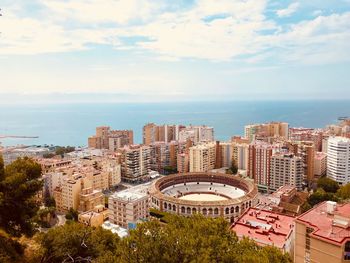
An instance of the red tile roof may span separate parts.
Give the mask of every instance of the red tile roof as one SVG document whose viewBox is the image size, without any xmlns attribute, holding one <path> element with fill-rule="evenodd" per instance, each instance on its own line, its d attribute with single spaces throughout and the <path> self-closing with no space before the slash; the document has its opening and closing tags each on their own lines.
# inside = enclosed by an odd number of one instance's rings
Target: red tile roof
<svg viewBox="0 0 350 263">
<path fill-rule="evenodd" d="M 338 216 L 346 218 L 350 221 L 350 202 L 342 205 L 338 204 L 334 213 L 327 213 L 327 201 L 318 205 L 310 210 L 299 216 L 296 220 L 299 224 L 300 223 L 306 224 L 315 229 L 311 234 L 312 236 L 337 245 L 341 245 L 344 241 L 350 239 L 350 227 L 344 227 L 338 226 L 334 224 L 334 218 Z"/>
<path fill-rule="evenodd" d="M 283 249 L 285 245 L 286 241 L 290 236 L 294 229 L 294 217 L 280 214 L 265 210 L 261 210 L 256 208 L 250 208 L 231 226 L 231 230 L 236 232 L 237 236 L 240 237 L 246 236 L 256 241 L 260 245 L 272 245 L 281 249 Z"/>
</svg>

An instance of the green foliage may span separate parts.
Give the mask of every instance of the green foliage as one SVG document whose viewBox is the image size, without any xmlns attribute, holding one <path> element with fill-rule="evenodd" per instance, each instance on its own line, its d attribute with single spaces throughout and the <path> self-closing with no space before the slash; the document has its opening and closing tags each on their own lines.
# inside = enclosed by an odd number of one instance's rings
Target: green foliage
<svg viewBox="0 0 350 263">
<path fill-rule="evenodd" d="M 163 225 L 158 221 L 152 221 L 144 223 L 138 226 L 136 230 L 132 230 L 129 237 L 121 240 L 119 247 L 119 257 L 118 262 L 219 262 L 291 262 L 289 255 L 283 255 L 278 249 L 270 247 L 259 247 L 254 241 L 244 239 L 240 242 L 235 234 L 229 230 L 229 224 L 223 218 L 212 219 L 197 215 L 188 218 L 169 215 L 169 220 L 167 224 Z"/>
<path fill-rule="evenodd" d="M 0 181 L 2 181 L 5 175 L 4 162 L 3 157 L 0 153 Z"/>
<path fill-rule="evenodd" d="M 51 229 L 46 233 L 42 233 L 38 235 L 37 240 L 40 244 L 42 248 L 41 255 L 41 262 L 48 262 L 52 263 L 59 262 L 90 262 L 94 259 L 94 262 L 116 262 L 115 260 L 117 253 L 117 246 L 119 242 L 118 236 L 109 231 L 104 230 L 100 227 L 96 228 L 88 227 L 78 223 L 73 222 L 62 226 Z"/>
<path fill-rule="evenodd" d="M 234 159 L 232 162 L 232 164 L 230 168 L 229 169 L 228 168 L 226 172 L 229 174 L 237 174 L 238 170 L 238 168 L 236 160 Z"/>
<path fill-rule="evenodd" d="M 56 207 L 56 203 L 54 198 L 50 196 L 49 197 L 45 197 L 44 199 L 44 203 L 46 207 Z"/>
<path fill-rule="evenodd" d="M 307 202 L 305 202 L 301 207 L 301 213 L 303 213 L 311 209 L 313 207 Z"/>
<path fill-rule="evenodd" d="M 165 166 L 163 169 L 164 173 L 168 175 L 169 174 L 174 174 L 178 173 L 176 166 L 175 168 L 171 166 Z"/>
<path fill-rule="evenodd" d="M 26 157 L 24 158 L 20 158 L 4 168 L 4 174 L 0 182 L 0 228 L 4 229 L 6 232 L 14 236 L 20 236 L 21 234 L 30 235 L 34 234 L 35 228 L 33 223 L 33 219 L 39 208 L 39 204 L 35 197 L 37 193 L 41 190 L 43 185 L 41 179 L 41 166 L 32 159 Z M 3 166 L 2 164 L 0 170 L 2 170 Z"/>
<path fill-rule="evenodd" d="M 312 206 L 313 206 L 321 202 L 326 201 L 336 201 L 337 203 L 338 199 L 337 197 L 334 193 L 330 193 L 326 192 L 321 188 L 320 187 L 317 191 L 310 195 L 308 199 L 308 203 Z"/>
<path fill-rule="evenodd" d="M 7 263 L 19 262 L 22 257 L 23 251 L 23 247 L 15 240 L 10 237 L 5 233 L 2 231 L 0 231 L 0 262 Z"/>
<path fill-rule="evenodd" d="M 75 147 L 68 146 L 66 147 L 57 146 L 55 151 L 56 155 L 60 155 L 62 156 L 66 153 L 73 152 L 75 149 Z"/>
<path fill-rule="evenodd" d="M 78 221 L 78 211 L 77 211 L 72 208 L 70 208 L 70 210 L 68 212 L 65 217 L 67 220 L 71 220 Z"/>
<path fill-rule="evenodd" d="M 49 159 L 54 157 L 56 155 L 53 153 L 45 153 L 44 155 L 43 153 L 43 158 Z"/>
<path fill-rule="evenodd" d="M 317 182 L 317 186 L 318 188 L 322 188 L 325 192 L 332 193 L 336 193 L 339 188 L 339 184 L 335 181 L 327 177 L 321 177 Z"/>
<path fill-rule="evenodd" d="M 350 199 L 350 183 L 347 184 L 342 186 L 338 189 L 338 190 L 336 195 L 340 198 L 344 200 L 349 199 Z"/>
</svg>

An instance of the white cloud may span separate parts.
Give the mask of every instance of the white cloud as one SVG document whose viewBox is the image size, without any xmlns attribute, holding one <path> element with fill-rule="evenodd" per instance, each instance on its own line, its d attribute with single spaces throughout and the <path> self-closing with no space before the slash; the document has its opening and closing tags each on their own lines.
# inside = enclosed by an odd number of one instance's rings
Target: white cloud
<svg viewBox="0 0 350 263">
<path fill-rule="evenodd" d="M 258 64 L 273 59 L 284 62 L 309 63 L 324 63 L 348 60 L 350 55 L 347 46 L 350 41 L 350 13 L 336 14 L 325 16 L 319 16 L 313 19 L 281 27 L 265 16 L 267 0 L 198 0 L 192 7 L 167 10 L 166 5 L 154 0 L 108 0 L 104 1 L 92 0 L 69 0 L 65 1 L 43 0 L 38 0 L 45 7 L 41 17 L 23 16 L 25 10 L 19 5 L 7 9 L 0 21 L 0 54 L 35 54 L 53 52 L 62 52 L 89 49 L 90 44 L 101 44 L 108 45 L 125 52 L 136 51 L 140 54 L 145 51 L 152 52 L 156 59 L 166 61 L 177 61 L 183 58 L 205 59 L 215 61 L 228 61 L 240 57 L 240 61 L 252 64 Z M 300 3 L 294 2 L 285 9 L 276 11 L 279 16 L 289 16 L 297 10 Z M 149 40 L 138 40 L 134 42 L 126 42 L 124 37 L 144 37 Z"/>
<path fill-rule="evenodd" d="M 350 40 L 350 12 L 342 14 L 333 14 L 329 16 L 321 16 L 309 21 L 304 21 L 291 26 L 290 30 L 282 34 L 270 38 L 270 41 L 276 42 L 276 46 L 280 46 L 284 49 L 280 54 L 280 59 L 284 61 L 290 61 L 316 64 L 333 63 L 350 60 L 350 51 L 348 47 L 348 44 Z"/>
<path fill-rule="evenodd" d="M 277 10 L 276 13 L 279 17 L 286 17 L 290 16 L 298 10 L 300 4 L 297 2 L 295 2 L 291 4 L 286 8 L 284 9 Z"/>
</svg>

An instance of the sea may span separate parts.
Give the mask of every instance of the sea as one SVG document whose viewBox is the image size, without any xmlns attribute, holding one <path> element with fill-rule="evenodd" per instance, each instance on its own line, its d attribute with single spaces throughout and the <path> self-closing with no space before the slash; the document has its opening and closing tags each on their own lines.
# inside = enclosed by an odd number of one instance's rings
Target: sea
<svg viewBox="0 0 350 263">
<path fill-rule="evenodd" d="M 322 128 L 329 124 L 334 124 L 338 122 L 338 117 L 350 116 L 350 101 L 340 100 L 335 101 L 329 100 L 304 100 L 300 101 L 249 101 L 199 102 L 143 103 L 79 103 L 37 104 L 33 105 L 27 104 L 0 105 L 0 135 L 33 136 L 38 136 L 38 138 L 26 139 L 0 138 L 2 146 L 25 145 L 40 145 L 87 146 L 87 138 L 95 133 L 95 127 L 104 125 L 109 126 L 113 129 L 132 129 L 134 133 L 134 143 L 142 143 L 142 128 L 146 123 L 153 122 L 159 124 L 209 125 L 214 127 L 215 139 L 224 141 L 229 140 L 232 135 L 243 135 L 245 125 L 255 123 L 262 123 L 272 121 L 284 121 L 289 123 L 291 127 L 301 127 Z"/>
</svg>

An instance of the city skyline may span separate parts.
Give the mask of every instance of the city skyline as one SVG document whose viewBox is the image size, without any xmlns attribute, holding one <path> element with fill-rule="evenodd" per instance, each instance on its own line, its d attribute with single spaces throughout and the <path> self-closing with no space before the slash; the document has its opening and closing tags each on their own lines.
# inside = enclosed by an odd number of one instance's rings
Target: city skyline
<svg viewBox="0 0 350 263">
<path fill-rule="evenodd" d="M 303 99 L 350 99 L 348 88 L 350 82 L 347 76 L 350 72 L 350 52 L 347 47 L 350 40 L 350 1 L 344 0 L 335 2 L 318 0 L 306 1 L 229 1 L 180 1 L 175 4 L 167 1 L 88 1 L 49 1 L 37 0 L 29 2 L 4 0 L 1 6 L 0 29 L 0 75 L 1 79 L 0 96 L 8 101 L 31 97 L 36 102 L 51 101 L 56 102 L 69 101 L 76 102 L 109 101 L 142 102 L 195 100 L 262 99 L 278 100 Z"/>
</svg>

